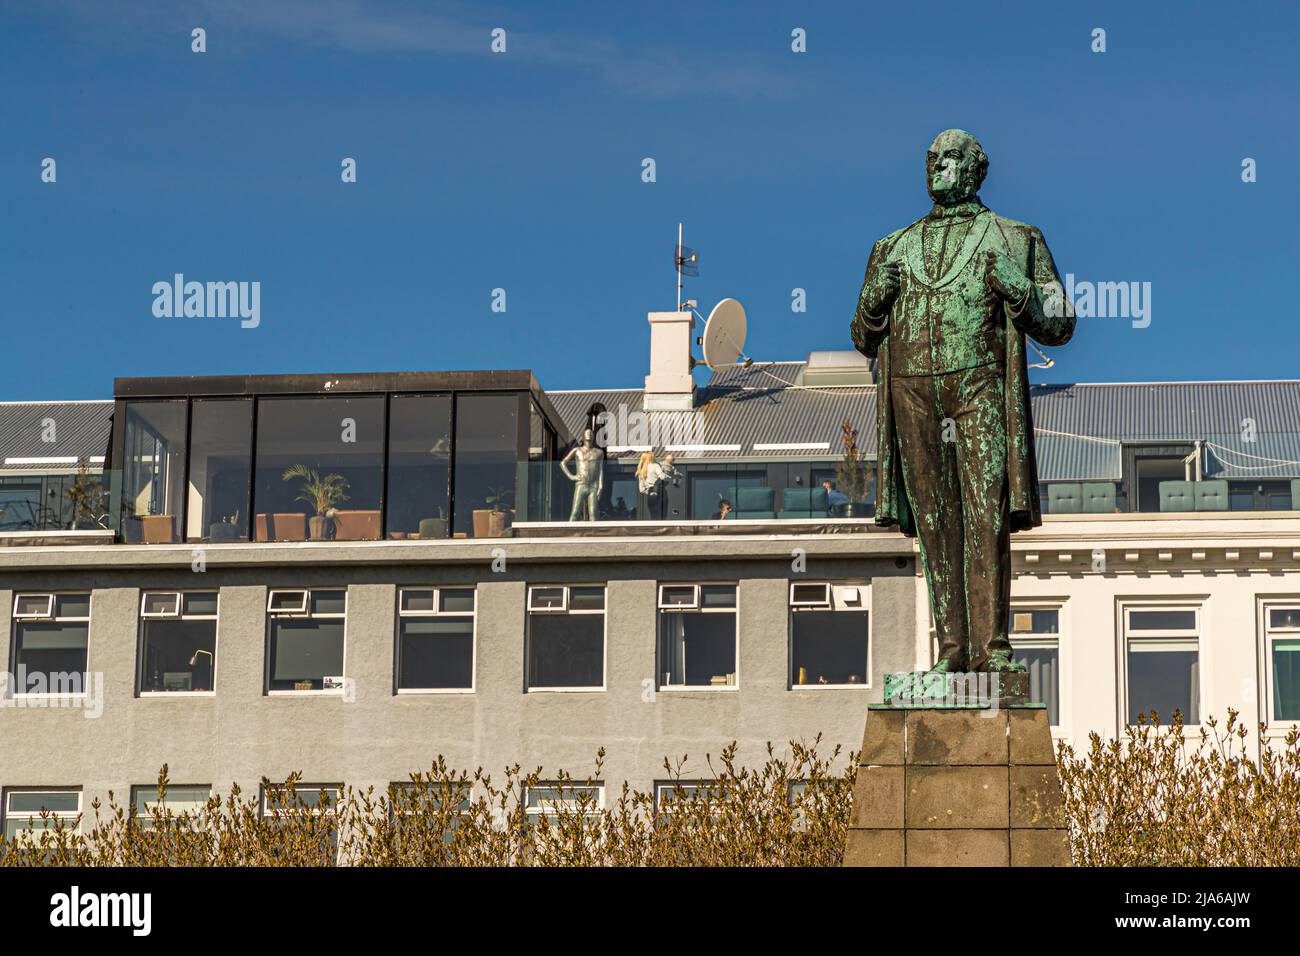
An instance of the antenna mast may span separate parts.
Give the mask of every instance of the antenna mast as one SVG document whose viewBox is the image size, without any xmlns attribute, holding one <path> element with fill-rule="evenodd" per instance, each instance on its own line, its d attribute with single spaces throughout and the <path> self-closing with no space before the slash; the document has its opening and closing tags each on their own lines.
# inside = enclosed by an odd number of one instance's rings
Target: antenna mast
<svg viewBox="0 0 1300 956">
<path fill-rule="evenodd" d="M 683 276 L 680 267 L 680 258 L 682 254 L 683 224 L 679 221 L 679 234 L 677 248 L 677 254 L 679 261 L 677 271 L 678 276 L 677 291 L 677 310 L 680 314 L 681 309 L 681 305 L 683 282 Z"/>
</svg>

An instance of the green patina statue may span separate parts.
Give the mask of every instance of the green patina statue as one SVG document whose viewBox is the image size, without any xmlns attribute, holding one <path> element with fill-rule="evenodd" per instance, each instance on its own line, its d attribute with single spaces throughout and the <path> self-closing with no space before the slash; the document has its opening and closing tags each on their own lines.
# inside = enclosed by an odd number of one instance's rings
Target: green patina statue
<svg viewBox="0 0 1300 956">
<path fill-rule="evenodd" d="M 926 185 L 935 205 L 926 216 L 874 243 L 852 326 L 853 343 L 864 354 L 878 359 L 878 492 L 876 522 L 917 536 L 940 648 L 935 671 L 1022 671 L 1013 660 L 1007 630 L 1011 572 L 1009 533 L 1041 524 L 1026 362 L 1026 335 L 1050 347 L 1066 343 L 1073 336 L 1074 316 L 1042 234 L 1035 227 L 998 216 L 983 206 L 977 194 L 989 164 L 977 139 L 962 130 L 949 129 L 935 138 L 926 155 Z"/>
</svg>

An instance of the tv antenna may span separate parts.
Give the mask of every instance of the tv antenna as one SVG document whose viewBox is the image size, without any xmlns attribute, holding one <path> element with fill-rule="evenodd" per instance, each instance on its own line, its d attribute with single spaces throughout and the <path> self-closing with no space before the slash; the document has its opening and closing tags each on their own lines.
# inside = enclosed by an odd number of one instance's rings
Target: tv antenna
<svg viewBox="0 0 1300 956">
<path fill-rule="evenodd" d="M 677 311 L 680 312 L 682 307 L 682 277 L 687 276 L 695 277 L 699 275 L 699 253 L 682 244 L 682 223 L 679 222 L 679 232 L 678 241 L 674 254 L 674 261 L 675 269 L 678 274 L 677 291 Z"/>
</svg>

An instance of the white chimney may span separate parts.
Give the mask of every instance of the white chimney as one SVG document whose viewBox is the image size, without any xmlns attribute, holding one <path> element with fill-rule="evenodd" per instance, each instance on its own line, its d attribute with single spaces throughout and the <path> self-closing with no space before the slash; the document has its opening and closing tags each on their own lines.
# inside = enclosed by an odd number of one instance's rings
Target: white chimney
<svg viewBox="0 0 1300 956">
<path fill-rule="evenodd" d="M 644 408 L 648 411 L 680 411 L 693 409 L 695 384 L 691 372 L 691 349 L 693 337 L 694 317 L 689 309 L 683 312 L 649 312 L 648 317 L 651 330 L 651 348 L 650 373 L 645 379 Z"/>
</svg>

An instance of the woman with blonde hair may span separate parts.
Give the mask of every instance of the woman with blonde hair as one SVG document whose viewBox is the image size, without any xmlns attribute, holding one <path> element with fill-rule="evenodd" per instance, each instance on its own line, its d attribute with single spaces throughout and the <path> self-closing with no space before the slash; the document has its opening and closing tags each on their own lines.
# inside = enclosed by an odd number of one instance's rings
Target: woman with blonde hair
<svg viewBox="0 0 1300 956">
<path fill-rule="evenodd" d="M 662 517 L 662 498 L 660 494 L 660 488 L 666 476 L 662 467 L 656 459 L 653 451 L 647 450 L 641 454 L 635 473 L 638 483 L 638 488 L 646 503 L 645 516 L 652 519 Z"/>
</svg>

